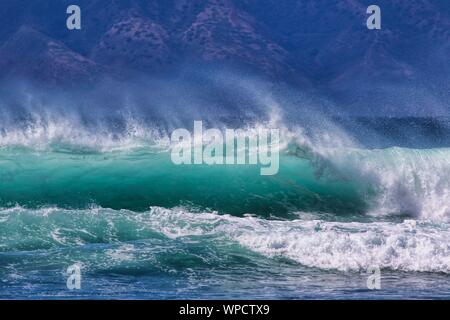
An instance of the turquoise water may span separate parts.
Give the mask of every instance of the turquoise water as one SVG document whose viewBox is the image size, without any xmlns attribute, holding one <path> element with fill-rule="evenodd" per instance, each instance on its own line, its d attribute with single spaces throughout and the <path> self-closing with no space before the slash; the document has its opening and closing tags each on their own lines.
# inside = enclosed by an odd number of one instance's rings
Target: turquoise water
<svg viewBox="0 0 450 320">
<path fill-rule="evenodd" d="M 142 148 L 130 151 L 96 152 L 77 151 L 77 153 L 58 150 L 42 151 L 20 148 L 8 148 L 0 151 L 1 180 L 0 193 L 0 206 L 5 207 L 16 204 L 32 208 L 50 205 L 67 208 L 85 208 L 91 204 L 106 208 L 142 211 L 152 206 L 171 207 L 192 203 L 193 205 L 235 215 L 242 215 L 248 213 L 266 216 L 273 215 L 284 215 L 296 210 L 362 213 L 365 204 L 359 198 L 358 186 L 350 182 L 344 182 L 328 177 L 320 177 L 309 161 L 293 156 L 283 156 L 281 169 L 276 176 L 261 176 L 259 165 L 173 165 L 168 151 L 150 148 Z"/>
</svg>

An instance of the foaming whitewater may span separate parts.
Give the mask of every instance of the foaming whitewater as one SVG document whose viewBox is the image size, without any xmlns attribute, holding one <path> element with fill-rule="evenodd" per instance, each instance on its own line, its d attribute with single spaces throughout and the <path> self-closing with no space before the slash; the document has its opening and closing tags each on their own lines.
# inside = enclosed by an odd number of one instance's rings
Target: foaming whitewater
<svg viewBox="0 0 450 320">
<path fill-rule="evenodd" d="M 368 214 L 375 216 L 400 215 L 408 215 L 414 218 L 441 221 L 448 221 L 450 217 L 449 205 L 450 201 L 450 149 L 446 148 L 432 149 L 416 149 L 393 147 L 384 149 L 338 148 L 321 148 L 317 153 L 308 155 L 315 166 L 320 172 L 331 170 L 337 179 L 352 181 L 358 181 L 366 188 L 363 194 L 369 205 Z M 304 151 L 296 151 L 296 152 L 304 155 Z"/>
<path fill-rule="evenodd" d="M 369 182 L 377 195 L 374 199 L 371 210 L 367 213 L 376 216 L 394 214 L 405 214 L 415 218 L 448 222 L 450 218 L 450 149 L 445 148 L 439 149 L 410 149 L 395 147 L 381 150 L 354 150 L 346 152 L 344 156 L 337 160 L 338 165 L 350 168 L 357 168 L 358 175 Z"/>
<path fill-rule="evenodd" d="M 126 243 L 119 251 L 109 249 L 102 253 L 109 256 L 112 264 L 134 259 L 135 255 L 143 254 L 132 244 L 141 241 L 156 241 L 164 247 L 164 239 L 169 239 L 167 245 L 172 241 L 185 243 L 196 242 L 219 252 L 217 264 L 226 263 L 227 256 L 220 257 L 221 247 L 236 245 L 267 257 L 290 259 L 304 266 L 328 270 L 353 271 L 363 271 L 374 265 L 384 269 L 405 271 L 450 273 L 450 226 L 446 224 L 437 224 L 407 220 L 401 223 L 385 222 L 362 223 L 356 222 L 334 222 L 319 220 L 268 220 L 255 217 L 237 217 L 209 212 L 193 212 L 183 208 L 167 209 L 154 206 L 147 211 L 138 213 L 126 210 L 117 210 L 98 208 L 82 210 L 71 210 L 55 208 L 32 210 L 19 207 L 0 210 L 0 251 L 4 253 L 19 251 L 52 250 L 65 250 L 69 248 L 97 244 Z M 98 256 L 85 262 L 87 268 L 95 270 Z"/>
</svg>

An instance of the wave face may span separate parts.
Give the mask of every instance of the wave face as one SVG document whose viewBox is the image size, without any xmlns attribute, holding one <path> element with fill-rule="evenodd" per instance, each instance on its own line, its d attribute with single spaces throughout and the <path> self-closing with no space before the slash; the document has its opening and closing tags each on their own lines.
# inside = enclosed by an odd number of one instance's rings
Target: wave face
<svg viewBox="0 0 450 320">
<path fill-rule="evenodd" d="M 21 149 L 0 150 L 0 161 L 2 181 L 0 188 L 1 206 L 19 205 L 35 208 L 42 206 L 51 205 L 68 208 L 86 208 L 93 204 L 109 208 L 141 211 L 153 206 L 171 207 L 181 205 L 191 204 L 225 213 L 240 215 L 247 213 L 269 216 L 270 214 L 281 215 L 300 210 L 345 213 L 363 213 L 365 205 L 356 184 L 351 182 L 337 180 L 333 181 L 317 176 L 314 167 L 309 161 L 290 156 L 283 156 L 280 172 L 275 176 L 268 178 L 260 176 L 260 168 L 256 166 L 238 166 L 176 165 L 171 162 L 169 151 L 157 148 L 141 148 L 137 150 L 101 153 L 84 152 L 40 151 Z"/>
</svg>

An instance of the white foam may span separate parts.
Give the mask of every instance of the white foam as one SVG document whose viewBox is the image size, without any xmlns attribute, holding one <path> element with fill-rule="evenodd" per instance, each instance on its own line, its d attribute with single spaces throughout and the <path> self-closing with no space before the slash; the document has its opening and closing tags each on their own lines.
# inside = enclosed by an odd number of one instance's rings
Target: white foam
<svg viewBox="0 0 450 320">
<path fill-rule="evenodd" d="M 301 220 L 285 221 L 264 220 L 252 217 L 239 218 L 208 213 L 196 214 L 178 210 L 173 211 L 159 208 L 152 208 L 152 221 L 156 222 L 153 227 L 171 238 L 198 235 L 220 235 L 237 242 L 249 249 L 270 257 L 277 256 L 288 258 L 306 266 L 324 269 L 334 269 L 344 271 L 357 271 L 366 270 L 373 265 L 393 270 L 450 273 L 450 225 L 444 224 L 437 225 L 408 219 L 403 223 L 379 222 L 366 223 L 350 222 L 327 222 L 318 220 L 308 221 Z"/>
<path fill-rule="evenodd" d="M 427 149 L 423 150 L 400 148 L 395 147 L 381 150 L 343 149 L 329 153 L 327 156 L 339 170 L 352 179 L 367 183 L 375 192 L 377 196 L 371 204 L 370 215 L 379 216 L 394 214 L 407 214 L 418 219 L 450 222 L 450 149 Z"/>
<path fill-rule="evenodd" d="M 297 226 L 280 226 L 276 229 L 266 232 L 240 235 L 237 239 L 241 244 L 261 253 L 271 256 L 278 255 L 289 258 L 307 266 L 325 269 L 335 269 L 343 271 L 350 271 L 366 270 L 372 266 L 377 266 L 393 270 L 439 272 L 450 273 L 450 248 L 447 243 L 450 235 L 449 231 L 437 232 L 420 227 L 411 232 L 410 226 L 400 224 L 376 223 L 369 224 L 316 222 L 316 225 L 301 223 L 296 222 Z M 295 228 L 302 228 L 300 232 Z"/>
<path fill-rule="evenodd" d="M 18 207 L 0 211 L 1 215 L 15 225 L 19 223 L 13 219 L 22 220 L 21 216 L 33 215 L 33 233 L 24 225 L 26 235 L 21 235 L 18 229 L 10 230 L 5 224 L 0 239 L 0 243 L 15 248 L 23 241 L 31 241 L 48 245 L 52 242 L 56 245 L 83 245 L 86 241 L 86 234 L 99 232 L 110 241 L 118 241 L 117 234 L 127 232 L 119 228 L 131 228 L 143 236 L 148 236 L 148 231 L 161 233 L 169 238 L 187 242 L 204 240 L 213 243 L 235 242 L 248 249 L 269 257 L 281 257 L 293 260 L 303 265 L 321 269 L 347 271 L 363 271 L 375 265 L 383 269 L 420 272 L 435 272 L 450 273 L 450 224 L 411 220 L 406 220 L 402 223 L 386 222 L 332 222 L 317 220 L 270 220 L 253 217 L 238 217 L 214 213 L 194 213 L 181 208 L 167 209 L 153 206 L 149 211 L 139 213 L 130 211 L 95 208 L 87 210 L 69 210 L 52 208 L 50 215 L 48 209 L 31 210 Z M 111 251 L 112 257 L 119 259 L 127 259 L 134 250 L 131 246 L 124 245 L 115 251 Z M 72 225 L 70 230 L 63 228 L 60 223 L 66 224 L 70 221 Z M 106 230 L 98 229 L 97 225 L 105 225 Z"/>
</svg>

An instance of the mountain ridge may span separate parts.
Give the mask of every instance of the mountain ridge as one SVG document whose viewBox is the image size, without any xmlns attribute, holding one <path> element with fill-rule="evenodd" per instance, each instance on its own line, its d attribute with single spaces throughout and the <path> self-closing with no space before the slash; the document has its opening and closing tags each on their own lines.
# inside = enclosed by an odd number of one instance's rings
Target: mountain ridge
<svg viewBox="0 0 450 320">
<path fill-rule="evenodd" d="M 414 81 L 426 74 L 431 77 L 447 78 L 450 64 L 446 55 L 450 55 L 450 6 L 442 0 L 378 1 L 382 9 L 382 29 L 373 31 L 365 28 L 367 0 L 325 1 L 292 0 L 279 3 L 273 0 L 258 1 L 254 0 L 193 0 L 149 1 L 137 0 L 83 0 L 75 1 L 82 9 L 82 30 L 70 31 L 65 28 L 65 8 L 74 1 L 65 0 L 57 2 L 50 0 L 35 2 L 7 0 L 0 14 L 0 20 L 6 26 L 0 30 L 0 55 L 1 77 L 21 76 L 52 83 L 78 80 L 84 77 L 89 81 L 98 77 L 140 73 L 151 74 L 173 69 L 176 65 L 191 60 L 201 64 L 231 64 L 242 66 L 276 81 L 287 81 L 301 87 L 318 86 L 338 86 L 347 89 L 356 80 L 364 78 L 369 83 L 388 81 Z M 34 54 L 23 55 L 21 61 L 13 58 L 22 45 Z M 53 46 L 44 46 L 44 42 Z"/>
</svg>

